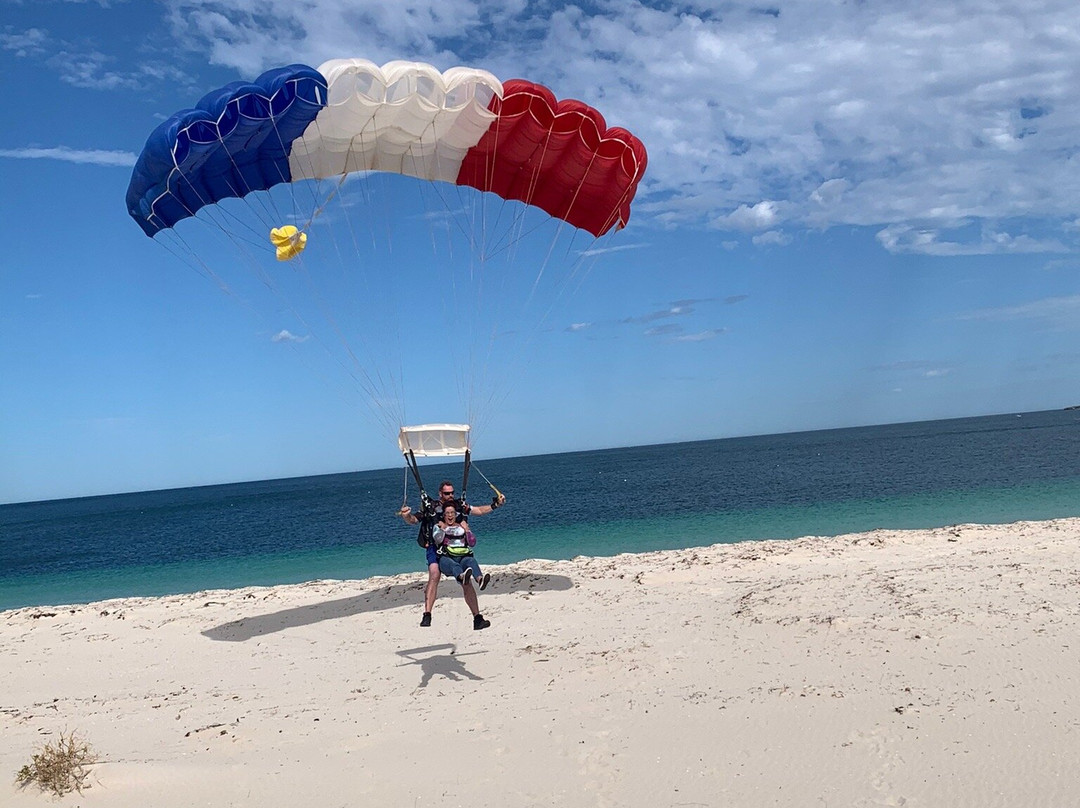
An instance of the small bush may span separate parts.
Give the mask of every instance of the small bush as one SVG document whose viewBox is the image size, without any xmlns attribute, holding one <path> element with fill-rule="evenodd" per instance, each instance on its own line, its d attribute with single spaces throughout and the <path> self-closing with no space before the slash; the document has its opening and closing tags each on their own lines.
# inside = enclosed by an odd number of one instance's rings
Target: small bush
<svg viewBox="0 0 1080 808">
<path fill-rule="evenodd" d="M 39 753 L 33 754 L 31 763 L 22 767 L 17 775 L 17 782 L 20 788 L 35 782 L 42 791 L 50 791 L 59 797 L 74 790 L 81 794 L 84 782 L 90 771 L 89 767 L 98 762 L 97 756 L 90 748 L 89 744 L 76 738 L 75 733 L 61 733 L 57 744 L 46 743 Z"/>
</svg>

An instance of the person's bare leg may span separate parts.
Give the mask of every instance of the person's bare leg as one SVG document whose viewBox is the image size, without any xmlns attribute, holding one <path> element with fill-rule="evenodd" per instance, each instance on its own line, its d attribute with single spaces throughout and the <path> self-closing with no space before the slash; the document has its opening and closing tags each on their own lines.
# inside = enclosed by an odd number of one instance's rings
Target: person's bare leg
<svg viewBox="0 0 1080 808">
<path fill-rule="evenodd" d="M 436 599 L 441 575 L 438 563 L 429 564 L 429 577 L 425 589 L 425 612 L 431 612 Z"/>
<path fill-rule="evenodd" d="M 476 592 L 472 585 L 471 580 L 463 585 L 463 593 L 465 600 L 471 611 L 474 617 L 479 614 L 478 599 Z"/>
</svg>

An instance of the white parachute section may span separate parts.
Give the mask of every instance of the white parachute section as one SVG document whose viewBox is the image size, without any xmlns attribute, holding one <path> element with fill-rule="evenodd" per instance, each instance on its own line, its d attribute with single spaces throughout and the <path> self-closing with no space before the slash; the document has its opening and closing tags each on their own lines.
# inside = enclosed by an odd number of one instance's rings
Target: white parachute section
<svg viewBox="0 0 1080 808">
<path fill-rule="evenodd" d="M 469 451 L 470 424 L 427 424 L 401 427 L 398 439 L 399 448 L 405 456 L 411 454 L 417 457 L 454 457 L 465 456 Z"/>
<path fill-rule="evenodd" d="M 413 426 L 404 426 L 399 429 L 398 444 L 405 458 L 407 469 L 411 471 L 421 496 L 421 509 L 425 519 L 433 520 L 436 513 L 435 503 L 426 493 L 416 457 L 464 457 L 464 468 L 460 496 L 464 502 L 471 465 L 470 434 L 471 426 L 467 424 L 424 424 Z M 477 469 L 480 475 L 496 495 L 492 508 L 505 501 L 504 495 Z M 408 471 L 402 507 L 407 503 L 408 491 Z M 420 533 L 423 540 L 424 525 Z"/>
<path fill-rule="evenodd" d="M 289 162 L 292 179 L 322 179 L 340 177 L 359 171 L 387 171 L 429 180 L 455 183 L 465 154 L 477 144 L 498 116 L 489 109 L 493 98 L 503 98 L 503 84 L 488 71 L 455 66 L 444 73 L 428 64 L 408 61 L 392 61 L 380 67 L 365 59 L 334 59 L 321 64 L 319 71 L 328 82 L 328 105 L 292 145 Z"/>
</svg>

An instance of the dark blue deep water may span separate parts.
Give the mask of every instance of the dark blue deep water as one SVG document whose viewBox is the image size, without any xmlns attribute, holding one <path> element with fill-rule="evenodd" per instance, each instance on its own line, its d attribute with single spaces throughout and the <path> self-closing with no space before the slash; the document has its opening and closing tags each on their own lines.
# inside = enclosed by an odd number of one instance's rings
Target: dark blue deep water
<svg viewBox="0 0 1080 808">
<path fill-rule="evenodd" d="M 479 461 L 477 467 L 509 497 L 507 507 L 470 521 L 479 539 L 477 554 L 482 563 L 637 552 L 758 539 L 837 534 L 881 528 L 920 528 L 967 522 L 996 523 L 1080 515 L 1080 411 L 1041 412 Z M 396 517 L 405 482 L 404 468 L 344 474 L 0 506 L 0 609 L 328 578 L 356 578 L 424 569 L 424 556 L 414 542 L 415 531 Z M 430 492 L 444 476 L 460 484 L 460 464 L 421 467 Z M 469 490 L 472 503 L 488 502 L 492 492 L 475 472 Z M 543 514 L 543 528 L 533 524 Z"/>
</svg>

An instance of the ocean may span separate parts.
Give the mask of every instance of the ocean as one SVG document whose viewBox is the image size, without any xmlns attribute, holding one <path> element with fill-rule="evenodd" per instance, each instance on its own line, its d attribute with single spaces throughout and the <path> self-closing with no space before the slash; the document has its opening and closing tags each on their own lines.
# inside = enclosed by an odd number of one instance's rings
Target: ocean
<svg viewBox="0 0 1080 808">
<path fill-rule="evenodd" d="M 472 520 L 480 564 L 502 564 L 533 558 L 556 559 L 680 548 L 753 540 L 836 535 L 882 528 L 928 528 L 960 523 L 996 523 L 1080 516 L 1080 409 L 990 416 L 477 461 L 475 466 L 508 496 L 506 507 Z M 402 468 L 0 506 L 0 609 L 327 579 L 350 579 L 425 570 L 423 551 L 415 543 L 416 530 L 397 518 L 407 480 Z M 447 477 L 460 488 L 461 463 L 421 466 L 429 494 Z M 492 492 L 476 471 L 470 476 L 469 502 L 489 502 Z M 409 479 L 409 501 L 417 504 L 417 491 Z"/>
</svg>

